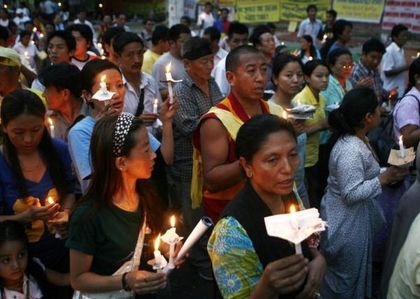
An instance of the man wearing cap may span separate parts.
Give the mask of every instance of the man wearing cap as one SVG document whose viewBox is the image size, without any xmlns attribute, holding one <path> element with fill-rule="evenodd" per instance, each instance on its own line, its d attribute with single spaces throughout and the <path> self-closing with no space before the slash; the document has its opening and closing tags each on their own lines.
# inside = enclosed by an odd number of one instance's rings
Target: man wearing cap
<svg viewBox="0 0 420 299">
<path fill-rule="evenodd" d="M 183 81 L 177 84 L 174 88 L 174 94 L 177 98 L 179 102 L 179 108 L 174 119 L 174 161 L 173 165 L 170 169 L 170 178 L 172 205 L 176 207 L 180 205 L 184 220 L 184 224 L 189 232 L 203 215 L 202 208 L 192 209 L 190 193 L 192 175 L 193 159 L 192 161 L 193 153 L 192 139 L 193 133 L 199 123 L 201 116 L 207 112 L 211 107 L 219 102 L 223 97 L 215 81 L 211 76 L 211 72 L 213 68 L 213 56 L 210 42 L 202 38 L 194 37 L 184 43 L 181 50 L 184 65 L 186 72 L 182 78 Z M 204 254 L 196 257 L 193 251 L 191 258 L 193 263 L 198 269 L 198 273 L 205 278 L 211 277 L 209 260 Z M 207 265 L 202 265 L 203 260 L 207 261 Z M 182 202 L 174 203 L 173 200 L 178 200 Z"/>
<path fill-rule="evenodd" d="M 15 50 L 8 48 L 0 47 L 0 96 L 1 98 L 7 95 L 16 90 L 21 88 L 21 85 L 19 81 L 21 71 L 29 84 L 37 76 L 21 64 L 20 56 Z"/>
</svg>

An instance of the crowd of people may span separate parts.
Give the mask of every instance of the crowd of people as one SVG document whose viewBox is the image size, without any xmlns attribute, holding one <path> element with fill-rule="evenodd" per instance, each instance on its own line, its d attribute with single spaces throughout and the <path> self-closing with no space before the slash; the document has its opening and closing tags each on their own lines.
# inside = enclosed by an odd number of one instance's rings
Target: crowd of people
<svg viewBox="0 0 420 299">
<path fill-rule="evenodd" d="M 46 0 L 31 11 L 23 2 L 13 12 L 5 6 L 0 13 L 0 96 L 1 100 L 0 199 L 0 298 L 103 298 L 183 298 L 171 284 L 171 273 L 154 269 L 158 249 L 154 243 L 167 228 L 175 227 L 187 237 L 204 215 L 216 224 L 192 248 L 187 259 L 177 259 L 176 268 L 191 267 L 195 276 L 214 287 L 212 294 L 202 294 L 199 298 L 302 298 L 349 299 L 382 298 L 420 298 L 418 245 L 420 229 L 419 176 L 415 163 L 387 164 L 392 144 L 408 159 L 411 146 L 416 152 L 420 137 L 420 57 L 408 58 L 403 48 L 411 36 L 408 27 L 398 24 L 391 30 L 389 45 L 374 37 L 364 41 L 358 62 L 348 46 L 352 36 L 353 23 L 338 18 L 335 10 L 327 10 L 324 25 L 317 17 L 317 6 L 307 6 L 307 18 L 300 23 L 297 35 L 300 49 L 290 49 L 277 37 L 274 23 L 251 27 L 229 19 L 229 10 L 223 7 L 216 17 L 212 3 L 206 3 L 194 26 L 187 16 L 169 28 L 145 18 L 141 32 L 131 31 L 125 14 L 105 15 L 99 26 L 89 21 L 84 10 L 73 16 L 50 0 Z M 302 253 L 296 253 L 294 243 L 267 235 L 264 219 L 269 216 L 288 213 L 292 205 L 301 210 L 316 208 L 327 225 L 325 232 L 314 234 L 302 242 Z M 183 244 L 179 240 L 175 249 L 162 242 L 160 249 L 166 257 L 174 258 Z M 176 215 L 177 224 L 169 223 L 169 215 Z"/>
</svg>

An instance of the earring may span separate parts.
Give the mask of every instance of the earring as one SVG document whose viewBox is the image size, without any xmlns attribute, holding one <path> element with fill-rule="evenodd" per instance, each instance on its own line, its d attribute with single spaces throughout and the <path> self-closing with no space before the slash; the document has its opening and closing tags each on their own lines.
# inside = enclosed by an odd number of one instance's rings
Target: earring
<svg viewBox="0 0 420 299">
<path fill-rule="evenodd" d="M 253 174 L 252 172 L 248 173 L 247 172 L 247 177 L 250 178 L 252 178 Z"/>
</svg>

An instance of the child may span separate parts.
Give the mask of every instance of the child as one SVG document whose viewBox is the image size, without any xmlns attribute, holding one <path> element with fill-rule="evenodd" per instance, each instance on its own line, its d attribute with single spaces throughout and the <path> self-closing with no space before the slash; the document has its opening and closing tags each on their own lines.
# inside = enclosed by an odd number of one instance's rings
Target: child
<svg viewBox="0 0 420 299">
<path fill-rule="evenodd" d="M 34 261 L 28 259 L 28 240 L 23 226 L 19 223 L 15 221 L 5 221 L 0 223 L 0 297 L 7 299 L 12 298 L 21 299 L 25 298 L 34 299 L 43 298 L 43 293 L 40 286 L 43 279 L 43 274 L 42 267 Z"/>
</svg>

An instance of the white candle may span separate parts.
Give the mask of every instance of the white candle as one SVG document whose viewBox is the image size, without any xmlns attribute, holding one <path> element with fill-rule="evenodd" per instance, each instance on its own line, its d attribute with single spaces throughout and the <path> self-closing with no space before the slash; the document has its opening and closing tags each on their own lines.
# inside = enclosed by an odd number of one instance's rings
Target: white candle
<svg viewBox="0 0 420 299">
<path fill-rule="evenodd" d="M 170 219 L 170 222 L 171 228 L 169 229 L 171 232 L 172 239 L 169 245 L 170 245 L 169 258 L 169 264 L 170 266 L 174 266 L 174 259 L 175 245 L 178 240 L 178 235 L 176 234 L 175 221 L 175 217 L 173 214 Z"/>
<path fill-rule="evenodd" d="M 161 260 L 162 256 L 160 250 L 159 252 L 160 238 L 160 234 L 159 234 L 155 241 L 154 246 L 154 253 L 155 263 L 153 267 L 154 269 L 159 270 L 162 268 L 162 262 Z"/>
<path fill-rule="evenodd" d="M 325 42 L 327 40 L 328 36 L 329 35 L 325 34 L 323 36 L 323 42 Z"/>
<path fill-rule="evenodd" d="M 166 66 L 166 70 L 165 75 L 168 86 L 169 102 L 171 104 L 173 104 L 173 98 L 172 81 L 173 80 L 170 70 L 171 72 L 171 62 Z"/>
<path fill-rule="evenodd" d="M 55 203 L 54 199 L 50 196 L 46 198 L 45 202 L 45 206 L 54 204 Z"/>
<path fill-rule="evenodd" d="M 312 61 L 313 59 L 313 57 L 311 56 L 309 56 L 308 61 Z"/>
<path fill-rule="evenodd" d="M 403 135 L 400 135 L 399 140 L 399 153 L 401 158 L 405 158 L 406 154 L 405 156 L 405 148 L 403 142 Z"/>
<path fill-rule="evenodd" d="M 294 205 L 292 204 L 290 207 L 290 219 L 292 227 L 298 231 L 299 229 L 298 221 L 296 217 L 296 209 Z M 299 244 L 295 244 L 295 250 L 296 254 L 302 254 L 302 250 L 301 243 L 297 243 Z"/>
<path fill-rule="evenodd" d="M 417 57 L 416 55 L 417 58 L 420 57 L 420 52 L 417 52 Z"/>
<path fill-rule="evenodd" d="M 153 109 L 153 113 L 156 114 L 158 113 L 158 99 L 156 99 L 154 100 Z"/>
<path fill-rule="evenodd" d="M 49 129 L 51 138 L 55 138 L 55 128 L 54 123 L 52 119 L 53 118 L 48 117 Z"/>
<path fill-rule="evenodd" d="M 108 92 L 107 88 L 106 83 L 107 78 L 106 75 L 104 75 L 101 77 L 100 88 L 103 94 L 107 94 Z M 103 101 L 105 102 L 105 106 L 108 106 L 110 104 L 111 100 L 110 99 L 108 100 Z"/>
</svg>

